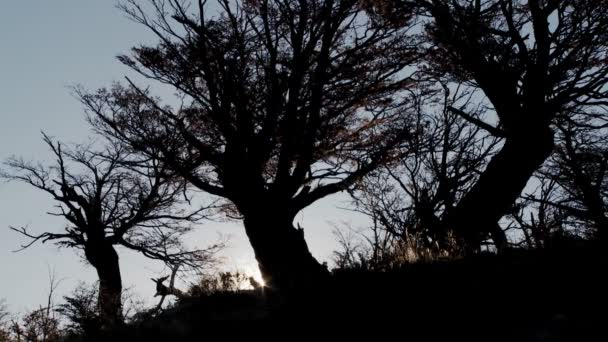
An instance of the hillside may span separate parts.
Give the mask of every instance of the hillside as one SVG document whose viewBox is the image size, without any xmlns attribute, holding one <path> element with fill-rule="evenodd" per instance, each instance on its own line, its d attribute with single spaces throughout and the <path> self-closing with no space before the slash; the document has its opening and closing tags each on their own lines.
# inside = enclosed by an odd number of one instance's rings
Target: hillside
<svg viewBox="0 0 608 342">
<path fill-rule="evenodd" d="M 243 320 L 255 320 L 256 328 L 283 326 L 309 326 L 307 322 L 314 322 L 315 329 L 326 328 L 337 331 L 396 333 L 402 336 L 436 337 L 479 336 L 493 340 L 542 341 L 578 341 L 597 340 L 605 331 L 608 280 L 604 277 L 608 259 L 598 246 L 572 246 L 539 251 L 522 251 L 514 250 L 503 256 L 482 255 L 466 259 L 411 265 L 388 272 L 373 272 L 353 270 L 335 271 L 328 283 L 318 287 L 281 296 L 269 291 L 243 291 L 236 293 L 222 293 L 185 300 L 156 317 L 143 320 L 129 325 L 122 331 L 114 331 L 111 335 L 136 340 L 147 340 L 160 338 L 168 340 L 187 340 L 201 338 L 212 332 L 222 332 L 228 326 L 243 326 Z"/>
</svg>

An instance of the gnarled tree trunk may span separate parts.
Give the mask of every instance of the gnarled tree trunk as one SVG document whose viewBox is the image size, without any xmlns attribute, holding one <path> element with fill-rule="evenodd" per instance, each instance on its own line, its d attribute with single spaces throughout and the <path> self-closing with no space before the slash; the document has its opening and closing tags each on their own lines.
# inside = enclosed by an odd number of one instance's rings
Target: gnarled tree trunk
<svg viewBox="0 0 608 342">
<path fill-rule="evenodd" d="M 512 132 L 506 139 L 502 149 L 494 156 L 472 189 L 460 201 L 449 219 L 449 223 L 459 237 L 463 239 L 469 252 L 473 251 L 478 249 L 482 240 L 490 235 L 499 250 L 504 249 L 507 244 L 507 238 L 497 222 L 510 210 L 517 199 L 534 173 L 551 154 L 554 146 L 554 133 L 548 125 L 540 126 L 521 124 L 522 128 L 516 132 Z"/>
<path fill-rule="evenodd" d="M 119 258 L 113 246 L 105 241 L 97 242 L 88 241 L 85 247 L 85 254 L 87 259 L 97 271 L 99 282 L 99 293 L 98 304 L 100 317 L 102 321 L 102 328 L 106 329 L 123 323 L 122 306 L 121 298 L 122 290 L 122 284 L 119 263 Z"/>
<path fill-rule="evenodd" d="M 266 206 L 262 203 L 244 214 L 244 223 L 247 235 L 252 246 L 265 283 L 268 287 L 281 290 L 290 290 L 314 285 L 328 275 L 328 270 L 312 256 L 305 241 L 303 229 L 293 227 L 293 221 L 295 216 L 283 208 L 270 205 Z"/>
</svg>

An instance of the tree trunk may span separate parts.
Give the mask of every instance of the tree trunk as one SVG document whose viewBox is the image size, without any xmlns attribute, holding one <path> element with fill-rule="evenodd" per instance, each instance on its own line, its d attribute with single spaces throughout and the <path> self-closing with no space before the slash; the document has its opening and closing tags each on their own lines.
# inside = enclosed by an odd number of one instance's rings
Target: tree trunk
<svg viewBox="0 0 608 342">
<path fill-rule="evenodd" d="M 102 323 L 102 328 L 105 329 L 119 325 L 123 323 L 121 295 L 122 293 L 122 285 L 118 254 L 116 252 L 113 246 L 104 242 L 94 244 L 89 241 L 85 249 L 85 254 L 87 259 L 97 271 L 99 282 L 99 293 L 98 302 L 99 312 Z"/>
<path fill-rule="evenodd" d="M 283 291 L 312 286 L 321 281 L 328 275 L 328 270 L 312 256 L 305 241 L 303 229 L 293 227 L 294 215 L 287 214 L 287 210 L 281 210 L 275 207 L 261 208 L 249 211 L 244 216 L 244 223 L 247 235 L 252 246 L 266 286 Z"/>
<path fill-rule="evenodd" d="M 583 201 L 587 209 L 595 227 L 596 238 L 600 239 L 602 241 L 606 243 L 608 230 L 608 218 L 605 213 L 605 205 L 600 191 L 593 188 L 591 182 L 587 182 L 580 186 L 583 196 Z"/>
<path fill-rule="evenodd" d="M 503 147 L 492 159 L 470 192 L 466 194 L 457 206 L 449 219 L 449 223 L 457 236 L 464 240 L 468 252 L 478 250 L 482 241 L 490 235 L 499 250 L 505 248 L 507 244 L 506 236 L 498 224 L 499 220 L 508 213 L 534 173 L 551 154 L 554 146 L 553 132 L 548 125 L 540 126 L 529 123 L 522 123 L 519 130 L 507 137 Z"/>
</svg>

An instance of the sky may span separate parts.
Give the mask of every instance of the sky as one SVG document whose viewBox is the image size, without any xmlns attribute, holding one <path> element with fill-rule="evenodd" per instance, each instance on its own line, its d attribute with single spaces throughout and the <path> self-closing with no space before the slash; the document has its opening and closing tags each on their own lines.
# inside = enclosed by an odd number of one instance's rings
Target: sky
<svg viewBox="0 0 608 342">
<path fill-rule="evenodd" d="M 81 104 L 71 95 L 70 87 L 79 84 L 92 91 L 134 74 L 116 60 L 116 55 L 128 53 L 130 47 L 155 40 L 145 28 L 127 19 L 115 6 L 116 1 L 82 0 L 3 0 L 0 4 L 0 160 L 16 155 L 37 162 L 51 162 L 50 154 L 42 140 L 41 131 L 66 143 L 81 143 L 94 137 L 86 122 Z M 97 278 L 94 271 L 74 250 L 60 249 L 51 244 L 36 244 L 21 252 L 12 252 L 28 241 L 8 226 L 27 226 L 33 234 L 48 231 L 60 232 L 65 225 L 64 220 L 45 214 L 53 209 L 53 202 L 46 194 L 24 184 L 0 182 L 0 300 L 5 299 L 11 311 L 18 313 L 34 308 L 46 302 L 49 272 L 53 272 L 61 281 L 56 292 L 56 301 L 73 290 L 80 281 L 91 283 Z M 335 225 L 346 222 L 356 227 L 364 224 L 364 220 L 341 208 L 349 205 L 346 195 L 335 195 L 316 203 L 299 214 L 296 220 L 305 230 L 305 235 L 312 253 L 319 261 L 330 261 L 332 252 L 337 246 L 332 232 Z M 230 270 L 239 270 L 252 274 L 259 272 L 240 222 L 205 222 L 186 238 L 189 246 L 203 247 L 216 241 L 220 235 L 229 237 L 229 246 L 221 255 L 224 267 Z M 119 248 L 124 288 L 129 288 L 146 302 L 153 303 L 154 285 L 149 278 L 168 274 L 159 263 L 150 261 L 134 253 Z"/>
</svg>

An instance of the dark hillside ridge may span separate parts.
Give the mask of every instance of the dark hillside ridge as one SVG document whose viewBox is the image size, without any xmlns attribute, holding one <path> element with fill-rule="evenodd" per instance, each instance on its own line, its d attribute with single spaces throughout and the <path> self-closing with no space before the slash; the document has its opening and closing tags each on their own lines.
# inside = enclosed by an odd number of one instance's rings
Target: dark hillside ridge
<svg viewBox="0 0 608 342">
<path fill-rule="evenodd" d="M 164 312 L 157 317 L 129 325 L 122 331 L 115 331 L 111 335 L 132 340 L 195 340 L 212 332 L 224 332 L 228 324 L 239 328 L 245 325 L 244 320 L 256 320 L 256 329 L 264 327 L 308 326 L 302 322 L 316 321 L 315 329 L 327 328 L 348 333 L 380 330 L 384 333 L 396 332 L 399 337 L 461 337 L 476 336 L 488 341 L 512 340 L 517 341 L 607 341 L 607 255 L 598 245 L 582 243 L 541 250 L 512 250 L 501 256 L 486 254 L 465 259 L 412 265 L 386 272 L 373 272 L 354 270 L 335 271 L 329 282 L 312 290 L 295 292 L 288 296 L 254 291 L 216 294 L 199 298 L 191 298 Z"/>
</svg>

